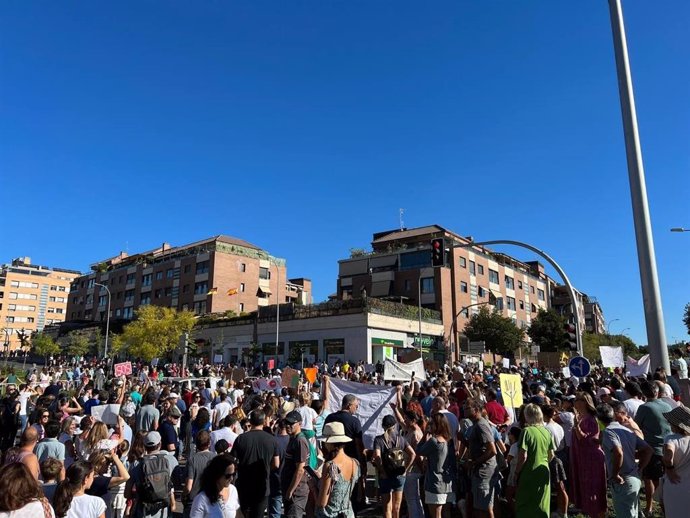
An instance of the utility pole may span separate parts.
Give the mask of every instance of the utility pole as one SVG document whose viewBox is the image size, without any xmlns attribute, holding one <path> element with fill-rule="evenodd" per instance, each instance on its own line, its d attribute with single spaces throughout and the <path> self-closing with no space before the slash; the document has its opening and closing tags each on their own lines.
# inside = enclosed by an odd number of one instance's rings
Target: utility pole
<svg viewBox="0 0 690 518">
<path fill-rule="evenodd" d="M 634 223 L 647 335 L 652 369 L 663 367 L 669 376 L 670 369 L 656 263 L 644 172 L 632 82 L 621 2 L 621 0 L 609 0 L 609 5 L 623 125 Z"/>
</svg>

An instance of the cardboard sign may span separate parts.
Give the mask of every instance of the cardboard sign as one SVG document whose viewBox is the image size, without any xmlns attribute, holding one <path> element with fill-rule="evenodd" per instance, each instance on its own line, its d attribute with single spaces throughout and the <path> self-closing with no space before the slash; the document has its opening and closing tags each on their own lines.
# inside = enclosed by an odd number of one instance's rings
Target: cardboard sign
<svg viewBox="0 0 690 518">
<path fill-rule="evenodd" d="M 121 362 L 123 363 L 118 363 L 114 365 L 114 373 L 116 377 L 127 376 L 132 375 L 132 366 L 131 362 Z"/>
<path fill-rule="evenodd" d="M 108 404 L 106 405 L 100 405 L 92 407 L 91 414 L 97 421 L 101 421 L 107 425 L 118 425 L 118 418 L 120 410 L 120 404 Z"/>
<path fill-rule="evenodd" d="M 218 364 L 223 363 L 223 355 L 221 354 L 215 354 L 214 357 L 214 363 Z"/>
<path fill-rule="evenodd" d="M 517 374 L 500 374 L 500 387 L 505 408 L 518 408 L 522 406 L 523 402 L 522 386 L 520 376 Z"/>
<path fill-rule="evenodd" d="M 300 374 L 297 370 L 287 367 L 282 372 L 281 380 L 284 387 L 297 388 L 299 387 Z"/>
<path fill-rule="evenodd" d="M 269 359 L 267 363 L 267 366 L 269 370 L 273 370 L 275 367 L 275 359 Z"/>
<path fill-rule="evenodd" d="M 236 382 L 243 381 L 246 377 L 246 370 L 243 368 L 234 368 L 232 371 L 231 379 Z"/>
</svg>

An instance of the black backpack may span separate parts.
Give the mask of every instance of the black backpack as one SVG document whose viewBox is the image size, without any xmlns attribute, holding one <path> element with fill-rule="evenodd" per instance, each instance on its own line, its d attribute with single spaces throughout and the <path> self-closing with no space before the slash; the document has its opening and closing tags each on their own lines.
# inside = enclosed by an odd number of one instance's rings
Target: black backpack
<svg viewBox="0 0 690 518">
<path fill-rule="evenodd" d="M 406 461 L 405 461 L 403 449 L 399 447 L 400 445 L 400 437 L 396 434 L 395 443 L 390 449 L 386 444 L 386 450 L 382 454 L 382 463 L 384 470 L 389 477 L 396 477 L 405 473 Z"/>
<path fill-rule="evenodd" d="M 169 505 L 169 497 L 172 486 L 168 462 L 166 455 L 156 454 L 144 456 L 141 461 L 143 478 L 142 483 L 138 497 L 142 503 L 146 514 L 152 514 Z"/>
</svg>

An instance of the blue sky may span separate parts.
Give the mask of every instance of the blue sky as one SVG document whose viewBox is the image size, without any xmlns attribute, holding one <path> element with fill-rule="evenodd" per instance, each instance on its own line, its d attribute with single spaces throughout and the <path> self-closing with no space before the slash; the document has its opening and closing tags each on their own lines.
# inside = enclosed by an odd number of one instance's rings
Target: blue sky
<svg viewBox="0 0 690 518">
<path fill-rule="evenodd" d="M 566 1 L 203 1 L 140 1 L 6 2 L 0 7 L 0 173 L 3 197 L 0 261 L 27 254 L 39 263 L 85 270 L 90 263 L 126 249 L 133 253 L 168 242 L 178 245 L 222 232 L 246 239 L 288 260 L 289 275 L 312 277 L 317 301 L 335 291 L 338 259 L 347 257 L 351 247 L 367 247 L 374 232 L 397 227 L 400 207 L 407 227 L 436 223 L 478 240 L 517 239 L 545 249 L 563 266 L 577 287 L 600 300 L 613 333 L 624 331 L 642 345 L 646 338 L 608 9 L 606 0 Z M 663 3 L 626 0 L 624 6 L 668 340 L 687 338 L 681 319 L 683 307 L 690 299 L 688 261 L 690 234 L 670 234 L 670 226 L 690 226 L 689 196 L 690 72 L 686 59 L 690 50 L 690 1 L 672 0 Z M 500 248 L 526 261 L 534 258 L 528 251 Z"/>
</svg>

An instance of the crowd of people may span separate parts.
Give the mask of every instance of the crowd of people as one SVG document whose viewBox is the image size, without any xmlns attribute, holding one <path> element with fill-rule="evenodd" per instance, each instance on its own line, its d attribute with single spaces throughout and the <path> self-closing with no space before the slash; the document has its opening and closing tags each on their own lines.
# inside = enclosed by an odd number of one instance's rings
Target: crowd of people
<svg viewBox="0 0 690 518">
<path fill-rule="evenodd" d="M 636 378 L 619 369 L 595 368 L 586 379 L 570 378 L 561 370 L 456 363 L 428 373 L 424 379 L 386 380 L 381 367 L 369 368 L 362 363 L 313 364 L 319 374 L 310 384 L 304 375 L 296 387 L 258 390 L 253 376 L 278 376 L 263 365 L 238 379 L 233 365 L 215 366 L 196 364 L 187 371 L 174 364 L 162 366 L 134 363 L 131 376 L 108 376 L 111 369 L 97 359 L 66 362 L 56 359 L 44 368 L 33 367 L 4 377 L 0 441 L 0 518 L 168 518 L 174 514 L 192 518 L 352 518 L 368 506 L 377 506 L 385 518 L 439 518 L 443 516 L 559 518 L 575 512 L 594 518 L 615 514 L 617 518 L 645 516 L 687 517 L 690 500 L 690 418 L 687 363 L 682 351 L 675 354 L 670 375 L 661 370 Z M 371 418 L 362 419 L 359 396 L 349 393 L 334 404 L 328 390 L 334 379 L 390 388 L 392 399 Z M 520 375 L 523 403 L 519 408 L 506 407 L 499 378 L 504 374 Z M 368 441 L 366 429 L 380 431 Z"/>
</svg>

